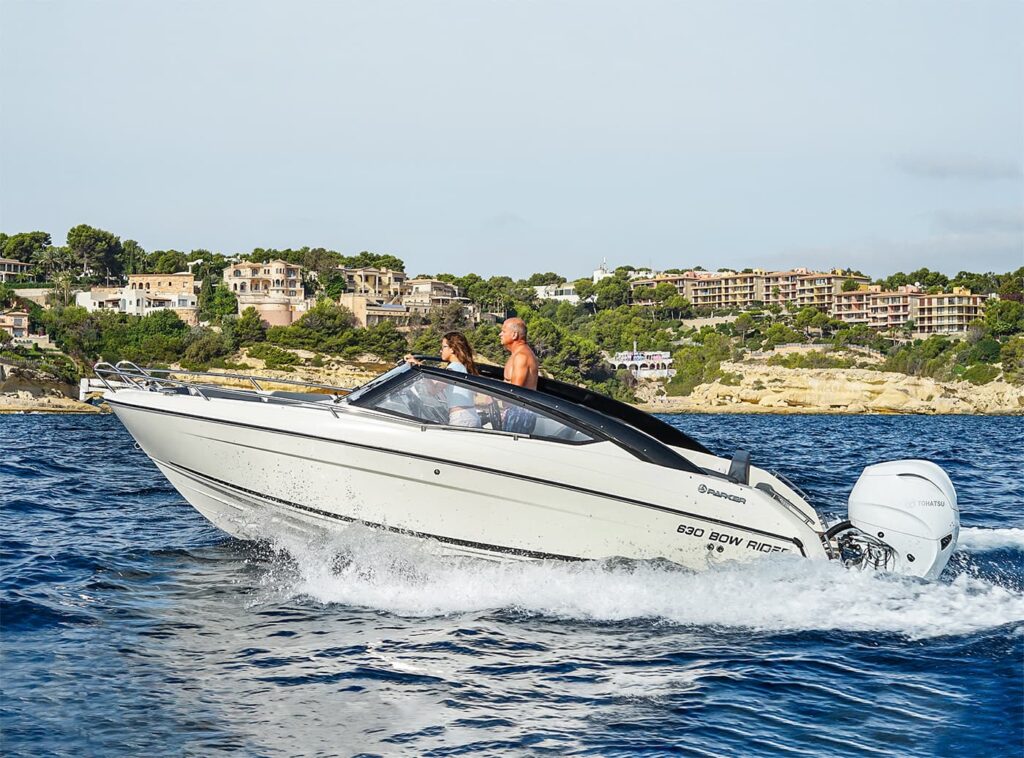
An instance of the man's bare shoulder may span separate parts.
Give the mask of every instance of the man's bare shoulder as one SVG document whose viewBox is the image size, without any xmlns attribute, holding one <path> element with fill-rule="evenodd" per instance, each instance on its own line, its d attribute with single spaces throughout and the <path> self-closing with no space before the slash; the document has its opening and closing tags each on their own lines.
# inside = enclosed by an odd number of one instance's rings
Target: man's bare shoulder
<svg viewBox="0 0 1024 758">
<path fill-rule="evenodd" d="M 529 345 L 524 345 L 513 354 L 512 354 L 511 358 L 528 363 L 535 363 L 537 359 L 535 353 Z"/>
</svg>

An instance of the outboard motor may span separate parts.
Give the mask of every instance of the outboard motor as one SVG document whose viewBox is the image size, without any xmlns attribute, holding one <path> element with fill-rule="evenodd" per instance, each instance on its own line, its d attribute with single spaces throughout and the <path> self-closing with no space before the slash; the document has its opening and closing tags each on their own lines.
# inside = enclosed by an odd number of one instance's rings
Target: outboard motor
<svg viewBox="0 0 1024 758">
<path fill-rule="evenodd" d="M 931 579 L 938 577 L 956 546 L 959 530 L 959 514 L 956 492 L 947 474 L 933 462 L 919 460 L 901 460 L 872 465 L 864 470 L 849 496 L 847 529 L 836 538 L 843 560 L 849 566 L 875 568 Z"/>
</svg>

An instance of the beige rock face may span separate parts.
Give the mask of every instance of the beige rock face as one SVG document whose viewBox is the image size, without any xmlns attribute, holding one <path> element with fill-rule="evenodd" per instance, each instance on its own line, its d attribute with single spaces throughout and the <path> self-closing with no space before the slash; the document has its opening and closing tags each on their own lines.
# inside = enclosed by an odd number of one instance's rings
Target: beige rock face
<svg viewBox="0 0 1024 758">
<path fill-rule="evenodd" d="M 899 413 L 939 414 L 1024 414 L 1024 388 L 999 381 L 980 386 L 964 382 L 943 383 L 927 378 L 858 369 L 792 369 L 763 365 L 723 363 L 722 370 L 743 376 L 739 386 L 729 386 L 716 382 L 696 387 L 690 397 L 662 398 L 644 405 L 647 410 L 685 412 Z"/>
<path fill-rule="evenodd" d="M 99 408 L 80 402 L 69 396 L 75 391 L 74 387 L 49 374 L 31 369 L 15 367 L 0 363 L 0 414 L 15 413 L 55 412 L 60 413 L 99 413 Z"/>
<path fill-rule="evenodd" d="M 0 393 L 0 414 L 27 413 L 101 413 L 100 409 L 91 405 L 57 394 L 34 395 L 30 392 L 24 391 L 13 393 Z"/>
</svg>

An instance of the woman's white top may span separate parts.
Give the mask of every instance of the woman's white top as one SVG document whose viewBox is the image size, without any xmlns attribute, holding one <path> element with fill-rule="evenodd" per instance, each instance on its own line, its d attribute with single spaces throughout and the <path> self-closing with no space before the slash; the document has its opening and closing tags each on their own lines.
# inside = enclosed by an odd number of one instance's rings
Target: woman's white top
<svg viewBox="0 0 1024 758">
<path fill-rule="evenodd" d="M 475 407 L 474 394 L 470 389 L 464 387 L 451 385 L 448 389 L 448 402 L 449 408 L 456 408 L 460 407 L 471 408 Z M 451 361 L 448 365 L 448 369 L 454 371 L 468 374 L 466 367 L 460 361 Z"/>
</svg>

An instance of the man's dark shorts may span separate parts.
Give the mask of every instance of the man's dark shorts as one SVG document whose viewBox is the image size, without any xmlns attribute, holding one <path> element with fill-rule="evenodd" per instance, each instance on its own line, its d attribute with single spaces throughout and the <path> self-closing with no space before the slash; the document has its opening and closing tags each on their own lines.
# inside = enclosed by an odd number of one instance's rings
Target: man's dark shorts
<svg viewBox="0 0 1024 758">
<path fill-rule="evenodd" d="M 537 419 L 536 415 L 531 411 L 517 405 L 510 405 L 505 409 L 502 426 L 504 431 L 522 434 L 531 434 L 535 427 Z"/>
</svg>

